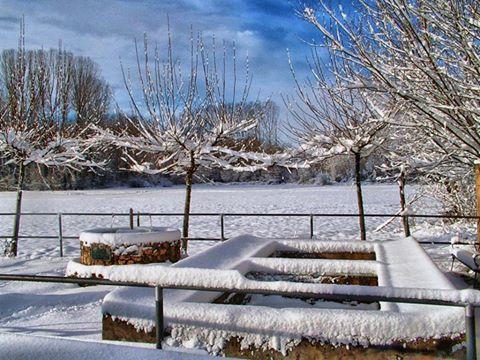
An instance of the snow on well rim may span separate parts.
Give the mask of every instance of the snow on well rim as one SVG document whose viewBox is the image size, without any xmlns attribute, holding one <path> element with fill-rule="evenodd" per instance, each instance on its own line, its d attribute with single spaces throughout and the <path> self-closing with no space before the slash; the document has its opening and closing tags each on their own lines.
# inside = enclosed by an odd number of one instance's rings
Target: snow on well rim
<svg viewBox="0 0 480 360">
<path fill-rule="evenodd" d="M 114 269 L 121 267 L 132 267 L 134 264 L 114 265 L 87 265 L 81 264 L 79 258 L 73 259 L 68 262 L 66 267 L 65 276 L 70 277 L 87 278 L 96 277 L 100 277 L 103 279 L 109 279 L 109 273 Z M 161 263 L 152 263 L 142 264 L 143 267 L 148 268 L 154 267 L 157 271 L 161 271 L 161 268 L 169 266 L 172 264 L 169 260 Z"/>
<path fill-rule="evenodd" d="M 239 236 L 179 262 L 161 272 L 136 266 L 127 271 L 113 271 L 108 275 L 111 280 L 138 281 L 153 283 L 197 284 L 208 286 L 236 287 L 240 289 L 257 288 L 325 293 L 355 293 L 365 295 L 384 295 L 426 299 L 431 298 L 461 302 L 465 301 L 480 302 L 480 292 L 472 290 L 457 291 L 413 238 L 381 242 L 293 240 L 264 239 L 251 236 Z M 306 337 L 337 344 L 388 345 L 395 341 L 450 337 L 455 338 L 465 331 L 463 308 L 411 304 L 381 303 L 381 311 L 324 309 L 273 308 L 247 305 L 239 306 L 213 304 L 209 303 L 221 294 L 216 292 L 165 290 L 165 318 L 168 325 L 180 329 L 193 326 L 198 328 L 200 338 L 221 337 L 225 339 L 248 332 L 255 343 L 259 340 L 268 343 L 272 337 L 279 336 L 286 341 Z M 308 284 L 284 282 L 263 282 L 247 279 L 242 275 L 256 266 L 266 266 L 281 269 L 302 269 L 315 266 L 333 271 L 352 271 L 366 274 L 376 272 L 380 286 L 376 287 L 344 285 Z M 150 330 L 154 327 L 155 310 L 153 289 L 117 288 L 105 297 L 102 307 L 102 313 L 127 322 L 140 330 Z M 299 264 L 298 259 L 284 259 L 268 258 L 272 251 L 287 247 L 306 248 L 310 251 L 346 251 L 375 250 L 377 261 L 352 261 L 350 265 L 344 260 L 313 260 Z"/>
<path fill-rule="evenodd" d="M 90 246 L 93 244 L 102 244 L 114 247 L 118 245 L 129 244 L 155 243 L 162 242 L 167 242 L 180 240 L 181 234 L 178 229 L 163 227 L 138 227 L 131 229 L 127 227 L 115 227 L 111 228 L 97 228 L 85 231 L 80 234 L 79 239 L 85 246 Z"/>
</svg>

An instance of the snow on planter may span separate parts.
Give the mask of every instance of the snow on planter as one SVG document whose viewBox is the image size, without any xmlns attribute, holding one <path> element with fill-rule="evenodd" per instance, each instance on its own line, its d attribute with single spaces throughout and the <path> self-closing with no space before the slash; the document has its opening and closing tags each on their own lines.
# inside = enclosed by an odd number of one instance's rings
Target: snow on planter
<svg viewBox="0 0 480 360">
<path fill-rule="evenodd" d="M 86 231 L 80 234 L 80 258 L 69 261 L 66 271 L 66 276 L 89 278 L 109 278 L 109 273 L 118 267 L 128 268 L 134 264 L 152 265 L 158 268 L 167 266 L 181 259 L 181 249 L 180 230 L 161 227 L 138 227 L 133 229 L 127 228 L 99 228 Z"/>
<path fill-rule="evenodd" d="M 139 264 L 157 263 L 169 261 L 174 262 L 178 261 L 181 257 L 180 230 L 161 227 L 139 227 L 134 229 L 126 228 L 99 228 L 86 231 L 80 234 L 80 246 L 81 250 L 80 263 L 84 265 L 116 265 Z"/>
<path fill-rule="evenodd" d="M 329 301 L 312 303 L 279 296 L 259 296 L 233 301 L 234 294 L 201 291 L 164 290 L 164 312 L 168 345 L 203 348 L 213 354 L 221 353 L 242 357 L 260 356 L 263 351 L 277 351 L 294 357 L 307 351 L 311 358 L 337 356 L 339 351 L 356 351 L 361 353 L 367 347 L 370 354 L 387 350 L 396 353 L 406 350 L 435 353 L 441 350 L 448 352 L 461 340 L 464 333 L 464 309 L 451 307 L 400 303 L 361 304 L 337 303 Z M 264 239 L 251 236 L 239 236 L 179 262 L 161 272 L 135 265 L 128 271 L 118 267 L 109 273 L 110 280 L 133 281 L 164 285 L 205 286 L 224 288 L 274 290 L 292 292 L 299 291 L 319 293 L 350 293 L 375 296 L 379 295 L 480 302 L 480 292 L 472 290 L 457 291 L 413 238 L 392 241 L 376 242 L 293 240 Z M 102 306 L 104 340 L 154 341 L 155 302 L 153 289 L 135 288 L 117 288 L 106 296 Z M 376 278 L 377 286 L 350 285 L 346 283 L 326 282 L 322 279 L 335 276 Z M 322 253 L 355 253 L 376 254 L 373 261 L 352 256 L 353 260 L 321 257 Z M 270 257 L 282 251 L 295 251 L 319 254 L 318 258 Z M 320 274 L 317 281 L 295 281 L 305 275 Z"/>
<path fill-rule="evenodd" d="M 144 268 L 153 269 L 156 271 L 163 271 L 164 268 L 171 265 L 171 262 L 155 263 L 136 265 L 135 264 L 125 265 L 112 265 L 108 266 L 100 265 L 84 265 L 79 262 L 77 258 L 69 261 L 67 265 L 66 272 L 66 277 L 87 278 L 91 278 L 110 279 L 110 274 L 113 272 L 117 272 L 118 268 L 122 268 L 122 271 L 136 271 L 136 266 L 140 266 Z"/>
</svg>

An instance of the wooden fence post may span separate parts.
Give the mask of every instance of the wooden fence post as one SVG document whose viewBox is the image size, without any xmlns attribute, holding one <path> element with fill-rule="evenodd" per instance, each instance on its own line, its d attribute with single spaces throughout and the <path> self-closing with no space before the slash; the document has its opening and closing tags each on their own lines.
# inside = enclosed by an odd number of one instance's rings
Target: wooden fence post
<svg viewBox="0 0 480 360">
<path fill-rule="evenodd" d="M 130 229 L 132 229 L 133 231 L 134 225 L 134 212 L 133 208 L 130 208 L 129 213 L 129 221 L 130 219 L 129 223 Z"/>
</svg>

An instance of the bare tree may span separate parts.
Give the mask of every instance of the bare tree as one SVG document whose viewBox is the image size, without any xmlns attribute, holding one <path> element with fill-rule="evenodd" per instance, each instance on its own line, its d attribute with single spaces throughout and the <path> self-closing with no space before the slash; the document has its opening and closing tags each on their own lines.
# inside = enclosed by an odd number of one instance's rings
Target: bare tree
<svg viewBox="0 0 480 360">
<path fill-rule="evenodd" d="M 400 114 L 396 119 L 393 119 L 388 130 L 389 134 L 387 142 L 384 147 L 383 155 L 385 162 L 378 167 L 382 173 L 381 180 L 394 180 L 398 184 L 400 209 L 398 214 L 404 215 L 402 219 L 405 237 L 411 236 L 410 224 L 407 216 L 410 212 L 410 207 L 416 201 L 421 198 L 424 191 L 417 191 L 408 201 L 406 194 L 406 187 L 409 182 L 425 182 L 431 180 L 434 174 L 439 174 L 449 167 L 449 158 L 444 154 L 439 154 L 435 145 L 425 134 L 419 132 L 417 128 L 402 125 L 403 121 Z M 392 222 L 389 219 L 386 223 Z"/>
<path fill-rule="evenodd" d="M 261 115 L 258 120 L 258 124 L 253 131 L 254 132 L 253 136 L 267 152 L 277 151 L 280 145 L 279 134 L 280 125 L 279 127 L 279 107 L 274 101 L 270 100 L 263 102 L 255 105 L 262 107 L 259 112 Z"/>
<path fill-rule="evenodd" d="M 140 100 L 135 95 L 130 73 L 122 67 L 125 85 L 130 98 L 134 116 L 129 118 L 134 133 L 116 133 L 106 130 L 99 129 L 99 135 L 102 140 L 125 148 L 125 158 L 128 162 L 131 170 L 148 174 L 169 173 L 184 176 L 186 185 L 183 227 L 183 250 L 187 252 L 187 241 L 189 234 L 189 218 L 191 202 L 192 183 L 199 167 L 220 167 L 234 169 L 248 170 L 263 162 L 263 158 L 259 156 L 241 157 L 245 150 L 244 145 L 237 138 L 255 127 L 259 116 L 258 107 L 247 106 L 251 78 L 247 61 L 245 69 L 245 78 L 240 82 L 238 75 L 235 45 L 229 50 L 224 42 L 220 57 L 217 53 L 217 45 L 214 38 L 209 49 L 200 35 L 191 38 L 189 57 L 186 63 L 177 59 L 174 53 L 172 38 L 169 30 L 167 47 L 163 55 L 156 46 L 152 58 L 145 35 L 142 52 L 135 44 L 137 60 L 137 73 L 142 95 Z"/>
<path fill-rule="evenodd" d="M 109 85 L 101 78 L 100 70 L 97 64 L 87 57 L 75 57 L 72 68 L 72 92 L 71 96 L 72 107 L 76 115 L 78 124 L 81 127 L 105 117 L 109 109 L 110 104 L 111 92 Z"/>
<path fill-rule="evenodd" d="M 16 213 L 14 224 L 14 236 L 6 241 L 4 255 L 16 256 L 17 252 L 19 222 L 21 209 L 22 191 L 24 184 L 26 168 L 31 165 L 40 169 L 41 166 L 66 168 L 78 170 L 84 167 L 99 166 L 88 159 L 87 155 L 93 143 L 84 137 L 86 129 L 79 129 L 67 121 L 68 107 L 69 76 L 70 56 L 62 51 L 25 51 L 24 25 L 22 21 L 18 50 L 3 51 L 0 66 L 1 75 L 0 126 L 0 156 L 3 166 L 8 166 L 16 170 L 17 186 Z"/>
<path fill-rule="evenodd" d="M 387 94 L 395 99 L 409 104 L 408 121 L 430 135 L 438 148 L 456 161 L 471 164 L 480 157 L 480 133 L 478 129 L 480 111 L 480 48 L 477 41 L 480 36 L 480 5 L 474 0 L 425 1 L 399 0 L 376 0 L 372 2 L 361 0 L 358 18 L 352 19 L 319 1 L 319 12 L 307 6 L 302 12 L 302 16 L 319 30 L 322 43 L 356 70 L 352 81 L 353 86 Z"/>
<path fill-rule="evenodd" d="M 294 119 L 290 124 L 290 131 L 299 141 L 310 164 L 323 161 L 327 158 L 334 156 L 352 156 L 355 164 L 355 179 L 361 240 L 366 239 L 363 197 L 361 184 L 362 178 L 362 160 L 368 157 L 379 146 L 385 141 L 386 114 L 377 104 L 385 99 L 372 98 L 364 91 L 351 88 L 343 81 L 344 77 L 351 74 L 351 70 L 346 63 L 332 59 L 332 80 L 327 79 L 318 53 L 314 52 L 310 70 L 314 78 L 304 85 L 300 83 L 292 66 L 292 73 L 296 85 L 297 99 L 286 98 L 286 103 Z"/>
<path fill-rule="evenodd" d="M 320 0 L 318 10 L 307 6 L 299 13 L 318 30 L 320 43 L 353 68 L 356 75 L 346 79 L 353 87 L 383 94 L 397 103 L 405 103 L 405 125 L 413 128 L 434 146 L 438 163 L 446 156 L 455 162 L 442 170 L 447 171 L 472 166 L 480 158 L 480 76 L 480 49 L 478 41 L 480 34 L 480 6 L 477 0 L 420 0 L 390 0 L 360 1 L 356 14 L 347 15 L 341 10 L 330 7 Z"/>
</svg>

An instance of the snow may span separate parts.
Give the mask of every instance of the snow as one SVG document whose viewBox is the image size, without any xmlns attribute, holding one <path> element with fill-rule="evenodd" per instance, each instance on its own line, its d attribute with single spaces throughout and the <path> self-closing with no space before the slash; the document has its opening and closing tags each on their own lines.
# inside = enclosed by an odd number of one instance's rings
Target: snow
<svg viewBox="0 0 480 360">
<path fill-rule="evenodd" d="M 280 246 L 276 250 L 289 250 L 305 252 L 353 252 L 373 252 L 375 247 L 373 243 L 362 242 L 342 241 L 316 241 L 306 240 L 292 241 L 279 241 Z"/>
<path fill-rule="evenodd" d="M 109 274 L 110 279 L 120 281 L 137 281 L 165 286 L 209 287 L 217 289 L 255 290 L 333 294 L 399 297 L 450 301 L 459 303 L 468 302 L 480 304 L 480 292 L 475 290 L 457 290 L 413 238 L 370 243 L 338 242 L 338 247 L 324 241 L 278 240 L 249 236 L 239 236 L 159 271 L 137 267 L 125 271 L 119 267 Z M 386 345 L 396 341 L 410 341 L 433 338 L 455 337 L 464 332 L 464 309 L 451 307 L 397 303 L 381 303 L 380 311 L 373 311 L 371 307 L 354 307 L 329 302 L 313 306 L 305 304 L 299 308 L 299 302 L 277 296 L 269 297 L 255 295 L 247 305 L 238 306 L 211 304 L 221 293 L 200 291 L 166 290 L 164 294 L 164 313 L 167 327 L 197 327 L 199 333 L 221 331 L 214 337 L 223 337 L 225 342 L 232 337 L 240 336 L 248 330 L 250 337 L 256 335 L 252 343 L 272 344 L 272 335 L 280 335 L 286 342 L 304 337 L 334 344 Z M 365 268 L 360 264 L 364 261 L 355 261 L 355 266 L 364 273 L 371 273 L 376 267 L 379 287 L 349 285 L 298 283 L 283 281 L 260 281 L 247 278 L 244 274 L 258 268 L 260 262 L 255 263 L 259 258 L 279 268 L 298 269 L 298 259 L 262 258 L 279 249 L 290 248 L 297 244 L 309 244 L 309 251 L 355 251 L 375 248 L 377 261 L 365 261 Z M 154 323 L 155 305 L 153 289 L 118 288 L 106 296 L 102 305 L 102 312 L 132 324 L 140 331 L 153 329 Z M 332 273 L 338 273 L 345 264 L 345 260 L 329 260 Z M 208 349 L 208 345 L 200 342 L 199 346 Z M 219 254 L 223 254 L 221 260 L 217 261 Z"/>
<path fill-rule="evenodd" d="M 3 157 L 7 159 L 6 164 L 10 164 L 14 163 L 18 164 L 28 165 L 32 163 L 41 164 L 48 166 L 64 167 L 72 169 L 79 169 L 83 167 L 99 167 L 104 165 L 104 162 L 95 163 L 87 159 L 85 153 L 92 145 L 91 139 L 82 139 L 79 134 L 74 138 L 66 138 L 65 134 L 55 131 L 52 139 L 52 132 L 53 128 L 49 125 L 45 125 L 40 122 L 39 126 L 35 126 L 26 131 L 17 130 L 13 127 L 6 127 L 0 136 L 0 148 Z M 16 124 L 22 126 L 22 124 Z"/>
<path fill-rule="evenodd" d="M 263 271 L 271 273 L 285 273 L 306 274 L 319 273 L 335 275 L 339 274 L 346 275 L 354 274 L 357 275 L 375 275 L 378 270 L 378 263 L 374 261 L 358 260 L 338 260 L 334 261 L 322 259 L 299 259 L 267 258 L 252 258 L 247 261 L 250 271 Z"/>
<path fill-rule="evenodd" d="M 293 213 L 356 213 L 356 195 L 354 186 L 344 185 L 319 187 L 315 186 L 281 185 L 270 186 L 264 185 L 222 185 L 216 186 L 194 185 L 192 199 L 192 212 Z M 167 188 L 40 192 L 24 191 L 23 198 L 23 212 L 39 212 L 128 213 L 129 208 L 145 213 L 183 213 L 184 189 L 183 185 Z M 226 217 L 225 219 L 225 235 L 229 237 L 240 235 L 246 232 L 262 237 L 302 237 L 309 233 L 309 217 Z M 328 240 L 346 240 L 358 237 L 358 218 L 323 217 L 314 219 L 314 229 L 316 237 Z M 372 185 L 364 184 L 365 209 L 367 213 L 396 213 L 398 209 L 398 188 L 393 185 Z M 63 224 L 64 236 L 78 237 L 81 232 L 89 229 L 128 226 L 128 216 L 63 216 Z M 19 258 L 57 257 L 59 252 L 58 239 L 19 239 Z M 57 216 L 53 216 L 23 216 L 21 220 L 21 235 L 57 235 Z M 190 233 L 196 237 L 220 237 L 220 220 L 218 216 L 208 216 L 202 217 L 192 216 L 190 220 L 191 228 Z M 140 221 L 142 226 L 156 226 L 172 228 L 181 228 L 181 217 L 167 216 L 143 216 Z M 366 223 L 370 238 L 381 239 L 392 237 L 391 230 L 397 227 L 394 236 L 402 236 L 399 227 L 400 219 L 394 222 L 394 226 L 387 228 L 388 233 L 372 234 L 373 229 L 385 221 L 381 218 L 367 218 Z M 13 212 L 15 205 L 15 192 L 1 192 L 0 197 L 0 212 Z M 79 249 L 78 239 L 64 239 L 64 252 L 67 256 L 78 257 Z M 13 217 L 0 216 L 0 233 L 7 235 L 12 233 Z M 202 250 L 213 244 L 213 242 L 191 241 L 188 249 L 194 252 Z M 428 202 L 421 212 L 435 212 L 432 205 Z"/>
<path fill-rule="evenodd" d="M 350 309 L 352 308 L 364 310 L 377 310 L 379 305 L 373 304 L 366 304 L 353 301 L 337 302 L 320 300 L 316 301 L 304 301 L 300 299 L 291 298 L 275 295 L 262 295 L 256 294 L 250 296 L 248 300 L 248 305 L 255 306 L 264 306 L 281 309 L 286 308 L 317 308 Z"/>
<path fill-rule="evenodd" d="M 101 340 L 101 306 L 103 299 L 113 288 L 105 286 L 79 287 L 74 285 L 6 282 L 0 284 L 0 330 L 32 334 L 96 340 Z M 192 212 L 313 213 L 356 213 L 355 187 L 347 185 L 324 186 L 272 185 L 193 185 Z M 146 213 L 183 212 L 184 187 L 43 192 L 24 191 L 23 212 L 84 212 L 127 213 L 129 208 Z M 58 258 L 58 239 L 20 239 L 18 259 L 0 258 L 0 273 L 24 273 L 63 276 L 68 262 L 79 256 L 79 239 L 64 239 L 65 258 Z M 377 273 L 381 282 L 381 270 L 376 262 L 368 261 L 348 261 L 336 260 L 335 264 L 323 259 L 287 259 L 256 257 L 253 244 L 245 251 L 246 261 L 241 260 L 232 266 L 238 271 L 269 269 L 294 273 L 312 270 L 330 273 L 334 272 L 366 274 Z M 247 232 L 260 237 L 308 237 L 310 219 L 293 217 L 227 217 L 225 218 L 226 236 L 231 237 Z M 464 241 L 475 240 L 474 228 L 464 224 L 446 227 L 438 220 L 411 219 L 413 234 L 419 240 L 446 242 L 443 246 L 423 245 L 424 249 L 445 272 L 450 269 L 450 237 L 460 233 Z M 338 248 L 345 241 L 358 239 L 358 218 L 325 217 L 314 219 L 315 237 L 319 240 L 336 240 Z M 374 185 L 364 184 L 365 208 L 367 213 L 396 213 L 398 209 L 398 188 L 394 185 Z M 77 236 L 86 229 L 128 226 L 128 216 L 63 216 L 64 236 Z M 21 220 L 21 235 L 57 235 L 57 216 L 24 216 Z M 374 229 L 384 222 L 384 218 L 367 218 L 367 238 L 378 240 L 393 240 L 403 238 L 400 219 L 395 220 L 380 232 L 375 233 Z M 179 334 L 176 340 L 170 338 L 171 343 L 181 345 L 183 340 L 187 341 L 187 334 L 196 334 L 197 344 L 211 342 L 217 350 L 225 339 L 221 331 L 203 331 L 185 326 L 174 331 Z M 220 217 L 193 217 L 191 219 L 191 234 L 200 237 L 220 237 Z M 177 228 L 181 227 L 181 217 L 141 217 L 141 225 Z M 0 197 L 0 212 L 14 211 L 14 192 L 1 192 Z M 133 301 L 148 304 L 147 313 L 152 309 L 153 289 L 139 290 Z M 211 247 L 215 241 L 190 241 L 189 254 L 193 255 Z M 0 234 L 11 234 L 13 217 L 2 216 L 0 220 Z M 439 212 L 434 203 L 427 200 L 416 213 L 434 213 Z M 287 338 L 280 336 L 273 342 L 280 346 L 291 346 L 294 337 L 290 334 Z M 451 309 L 453 313 L 443 318 L 446 327 L 450 320 L 455 328 L 459 309 Z M 271 340 L 245 333 L 245 343 Z M 403 319 L 399 331 L 414 317 L 402 312 L 394 312 Z M 466 288 L 465 284 L 460 278 L 449 275 L 456 288 Z M 152 326 L 153 315 L 144 318 L 142 327 Z M 197 267 L 209 268 L 208 259 L 204 257 L 202 263 L 197 259 Z M 145 313 L 141 313 L 130 316 L 139 324 Z M 217 253 L 216 261 L 225 264 L 229 262 Z M 276 326 L 275 321 L 266 319 L 265 328 L 269 325 Z M 284 309 L 267 309 L 281 314 Z M 299 246 L 308 246 L 309 240 L 304 240 Z M 456 269 L 464 269 L 457 261 Z M 350 309 L 346 316 L 354 316 Z M 358 246 L 371 246 L 368 242 Z M 276 240 L 279 247 L 284 242 Z M 335 292 L 339 288 L 328 288 Z M 339 309 L 325 309 L 333 312 Z M 234 307 L 226 304 L 226 309 Z M 183 295 L 193 296 L 192 292 Z"/>
<path fill-rule="evenodd" d="M 116 281 L 132 281 L 165 286 L 194 286 L 244 290 L 252 289 L 307 292 L 330 294 L 349 294 L 389 296 L 400 296 L 409 298 L 434 299 L 449 301 L 480 303 L 480 292 L 471 290 L 458 291 L 430 259 L 413 238 L 376 243 L 378 262 L 379 287 L 370 287 L 347 285 L 310 284 L 283 282 L 271 283 L 247 279 L 241 274 L 251 270 L 249 258 L 266 256 L 280 247 L 278 241 L 245 235 L 231 239 L 208 250 L 190 257 L 169 267 L 163 267 L 160 272 L 153 267 L 145 268 L 140 265 L 133 265 L 129 268 L 117 267 L 110 272 L 109 279 Z M 103 306 L 105 312 L 116 315 L 110 306 L 115 307 L 117 299 L 128 299 L 129 295 L 140 290 L 134 288 L 119 288 L 106 297 Z M 206 297 L 190 291 L 169 291 L 165 297 L 173 301 L 193 301 Z M 222 261 L 214 261 L 219 253 L 223 254 Z M 333 268 L 339 260 L 330 260 Z M 124 310 L 128 312 L 133 305 L 129 304 Z M 371 268 L 371 262 L 367 260 L 367 268 Z M 212 300 L 215 298 L 209 295 L 207 299 Z M 322 242 L 316 248 L 320 250 Z M 284 263 L 291 259 L 283 259 Z M 352 248 L 357 243 L 352 242 Z M 270 257 L 270 261 L 276 261 Z"/>
<path fill-rule="evenodd" d="M 84 265 L 80 263 L 78 259 L 73 259 L 68 262 L 67 267 L 65 272 L 65 276 L 73 276 L 81 278 L 85 278 L 98 277 L 105 279 L 110 279 L 110 273 L 115 271 L 116 268 L 120 268 L 128 272 L 132 265 L 112 265 L 108 266 L 96 265 Z M 158 263 L 142 264 L 146 268 L 153 268 L 157 271 L 161 270 L 162 267 L 168 266 L 172 263 L 168 262 Z"/>
<path fill-rule="evenodd" d="M 179 230 L 177 229 L 161 227 L 137 227 L 133 229 L 122 227 L 118 228 L 98 228 L 85 231 L 82 232 L 79 237 L 80 241 L 86 246 L 90 246 L 94 243 L 108 245 L 112 247 L 116 247 L 122 245 L 130 245 L 151 243 L 168 242 L 180 240 L 181 234 Z M 135 251 L 134 247 L 125 249 L 126 253 Z"/>
<path fill-rule="evenodd" d="M 432 312 L 424 313 L 420 320 L 417 314 L 389 313 L 380 311 L 364 310 L 324 309 L 284 307 L 279 308 L 245 305 L 241 306 L 201 304 L 186 303 L 180 308 L 173 308 L 169 316 L 174 316 L 180 323 L 193 324 L 199 328 L 197 334 L 217 332 L 227 339 L 232 336 L 237 336 L 243 337 L 245 332 L 250 334 L 251 342 L 269 343 L 273 336 L 278 336 L 286 341 L 290 341 L 304 337 L 336 345 L 340 344 L 379 345 L 405 340 L 406 336 L 414 338 L 424 338 L 429 335 L 436 334 L 435 338 L 445 335 L 450 336 L 453 329 L 462 329 L 464 320 L 457 309 L 446 310 L 440 314 Z M 207 322 L 205 316 L 215 311 L 215 324 Z M 189 317 L 182 316 L 185 312 Z"/>
<path fill-rule="evenodd" d="M 192 360 L 211 359 L 210 356 L 182 352 L 166 351 L 154 349 L 153 348 L 139 345 L 131 346 L 120 343 L 112 343 L 76 340 L 72 340 L 59 337 L 34 336 L 22 334 L 5 333 L 3 331 L 0 335 L 1 359 L 32 360 L 61 360 L 66 359 L 73 360 L 96 359 L 108 359 L 119 358 L 127 360 L 156 359 L 171 359 Z"/>
</svg>

